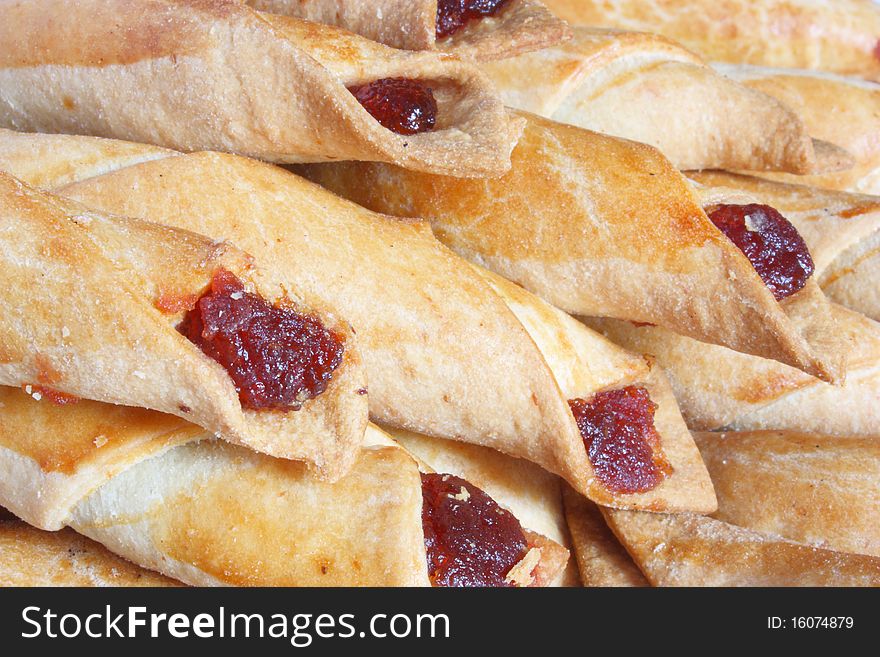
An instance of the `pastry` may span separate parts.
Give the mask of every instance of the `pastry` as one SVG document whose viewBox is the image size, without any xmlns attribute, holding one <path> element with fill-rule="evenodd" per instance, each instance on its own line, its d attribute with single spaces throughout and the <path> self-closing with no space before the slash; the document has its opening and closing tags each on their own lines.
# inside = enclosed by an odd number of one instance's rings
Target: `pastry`
<svg viewBox="0 0 880 657">
<path fill-rule="evenodd" d="M 548 46 L 570 36 L 566 23 L 552 15 L 541 3 L 534 0 L 413 0 L 247 0 L 248 4 L 259 10 L 298 17 L 307 20 L 336 25 L 392 47 L 411 50 L 439 50 L 479 60 L 499 59 Z"/>
<path fill-rule="evenodd" d="M 843 552 L 880 556 L 880 534 L 876 521 L 880 508 L 877 480 L 880 475 L 880 444 L 875 437 L 832 436 L 774 431 L 748 433 L 697 433 L 695 437 L 712 477 L 719 500 L 719 509 L 712 515 L 720 520 L 802 543 Z"/>
<path fill-rule="evenodd" d="M 58 532 L 49 532 L 38 530 L 15 518 L 0 511 L 0 587 L 66 586 L 149 587 L 163 587 L 180 585 L 172 580 L 138 567 L 111 553 L 104 547 L 68 529 Z"/>
<path fill-rule="evenodd" d="M 816 2 L 812 0 L 724 0 L 705 0 L 698 2 L 683 0 L 618 0 L 612 3 L 601 0 L 543 0 L 552 12 L 576 25 L 599 26 L 658 32 L 681 42 L 714 61 L 824 70 L 874 79 L 880 78 L 880 60 L 876 55 L 880 28 L 880 8 L 870 0 L 835 0 L 831 2 Z"/>
<path fill-rule="evenodd" d="M 586 587 L 648 587 L 649 583 L 609 528 L 598 506 L 569 489 L 564 489 L 564 501 L 566 517 L 572 538 L 573 552 L 576 559 L 582 584 Z"/>
<path fill-rule="evenodd" d="M 839 306 L 832 306 L 835 323 L 846 347 L 847 377 L 841 385 L 832 385 L 776 361 L 750 356 L 715 345 L 708 345 L 659 327 L 639 326 L 616 320 L 588 319 L 587 324 L 625 347 L 653 355 L 668 374 L 683 414 L 689 427 L 696 430 L 712 430 L 727 427 L 739 430 L 776 429 L 837 435 L 880 435 L 880 324 Z"/>
<path fill-rule="evenodd" d="M 571 42 L 482 66 L 509 106 L 595 131 L 639 141 L 657 147 L 678 169 L 749 169 L 807 174 L 847 168 L 853 164 L 850 155 L 826 142 L 814 142 L 799 115 L 775 99 L 723 77 L 693 53 L 662 36 L 576 27 Z"/>
<path fill-rule="evenodd" d="M 546 303 L 501 279 L 477 272 L 437 244 L 426 225 L 376 216 L 278 168 L 227 155 L 206 153 L 154 159 L 73 183 L 57 191 L 88 205 L 229 238 L 288 275 L 311 283 L 310 292 L 341 306 L 353 325 L 366 364 L 372 417 L 378 421 L 416 432 L 483 445 L 538 464 L 570 482 L 579 491 L 595 500 L 626 507 L 704 510 L 714 506 L 707 477 L 662 374 L 653 371 L 642 358 L 613 347 Z M 594 474 L 568 401 L 641 381 L 659 406 L 658 419 L 663 450 L 671 461 L 675 474 L 637 495 L 610 491 Z M 82 159 L 87 174 L 94 168 L 94 140 L 60 137 L 53 149 L 46 146 L 47 138 L 7 132 L 0 136 L 6 146 L 3 166 L 33 170 L 28 144 L 35 143 L 49 170 L 61 169 L 57 162 L 66 161 L 65 180 Z M 314 276 L 315 263 L 321 263 L 321 276 Z"/>
<path fill-rule="evenodd" d="M 352 330 L 344 322 L 268 272 L 255 267 L 250 256 L 229 245 L 185 231 L 99 213 L 68 200 L 36 191 L 0 172 L 0 262 L 8 288 L 0 300 L 0 384 L 20 387 L 37 399 L 46 398 L 59 405 L 71 404 L 82 398 L 153 409 L 180 416 L 228 440 L 281 457 L 309 461 L 325 478 L 339 478 L 353 462 L 367 419 L 367 402 L 359 392 L 365 384 Z"/>
<path fill-rule="evenodd" d="M 750 66 L 716 65 L 716 69 L 723 75 L 751 88 L 777 98 L 795 112 L 802 120 L 811 136 L 832 143 L 845 149 L 854 158 L 854 167 L 844 171 L 799 177 L 766 172 L 760 175 L 787 182 L 868 194 L 880 194 L 880 145 L 875 137 L 880 128 L 880 85 L 857 78 L 816 71 L 797 69 L 778 69 Z"/>
<path fill-rule="evenodd" d="M 239 153 L 274 161 L 295 162 L 343 159 L 373 159 L 462 176 L 497 174 L 509 168 L 509 153 L 518 131 L 489 85 L 475 69 L 460 60 L 428 52 L 400 52 L 336 28 L 255 11 L 234 0 L 41 0 L 24 3 L 4 3 L 0 12 L 0 127 L 121 138 L 191 151 L 211 149 Z M 64 21 L 46 20 L 64 14 Z"/>
<path fill-rule="evenodd" d="M 575 314 L 605 316 L 660 325 L 701 340 L 780 360 L 831 381 L 840 378 L 841 364 L 827 302 L 807 269 L 801 269 L 798 285 L 775 297 L 744 253 L 711 222 L 693 188 L 655 149 L 528 115 L 528 126 L 513 154 L 511 171 L 501 178 L 469 181 L 418 173 L 380 164 L 338 163 L 299 167 L 307 176 L 373 210 L 403 216 L 419 216 L 430 220 L 438 238 L 460 254 L 518 283 L 562 309 Z M 791 249 L 806 250 L 796 233 L 792 236 Z"/>
<path fill-rule="evenodd" d="M 653 586 L 728 587 L 738 586 L 757 587 L 803 586 L 876 587 L 880 584 L 880 558 L 862 555 L 838 552 L 797 543 L 747 529 L 707 517 L 690 514 L 671 515 L 607 510 L 608 523 Z"/>
<path fill-rule="evenodd" d="M 877 508 L 876 479 L 880 456 L 875 438 L 858 438 L 777 432 L 738 433 L 709 433 L 696 435 L 719 495 L 719 508 L 712 518 L 690 514 L 666 515 L 603 509 L 607 522 L 638 566 L 655 586 L 880 586 L 880 563 L 875 518 Z"/>
<path fill-rule="evenodd" d="M 26 521 L 40 528 L 71 527 L 137 564 L 193 585 L 426 585 L 430 582 L 427 555 L 433 554 L 423 527 L 423 505 L 452 518 L 453 532 L 440 535 L 439 548 L 461 566 L 442 581 L 448 584 L 546 585 L 556 580 L 567 562 L 567 551 L 550 539 L 525 529 L 507 510 L 505 525 L 497 532 L 480 524 L 485 513 L 499 513 L 497 503 L 467 481 L 420 474 L 415 460 L 372 424 L 352 470 L 333 484 L 312 477 L 300 463 L 274 458 L 216 440 L 201 430 L 172 417 L 123 407 L 109 414 L 106 405 L 87 401 L 64 409 L 11 388 L 0 388 L 5 421 L 0 427 L 0 460 L 5 470 L 16 474 L 0 481 L 0 501 Z M 458 516 L 450 509 L 429 499 L 430 492 L 450 487 L 475 511 Z M 476 555 L 461 546 L 470 539 L 477 543 Z M 505 578 L 521 561 L 525 562 L 507 583 Z M 506 559 L 506 573 L 492 568 Z"/>
<path fill-rule="evenodd" d="M 720 172 L 692 172 L 689 177 L 699 183 L 698 190 L 705 205 L 740 194 L 740 202 L 748 203 L 757 201 L 768 204 L 782 212 L 797 229 L 808 246 L 815 265 L 815 274 L 820 285 L 831 299 L 875 319 L 880 319 L 880 292 L 876 283 L 880 268 L 880 197 L 824 190 L 805 186 L 766 181 L 759 178 Z"/>
</svg>

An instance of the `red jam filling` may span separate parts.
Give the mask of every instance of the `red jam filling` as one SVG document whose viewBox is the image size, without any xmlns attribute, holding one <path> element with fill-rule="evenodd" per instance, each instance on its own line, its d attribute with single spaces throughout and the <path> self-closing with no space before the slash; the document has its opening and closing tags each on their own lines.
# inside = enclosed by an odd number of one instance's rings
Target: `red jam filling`
<svg viewBox="0 0 880 657">
<path fill-rule="evenodd" d="M 806 244 L 793 225 L 775 209 L 767 205 L 750 204 L 746 205 L 721 205 L 710 208 L 708 213 L 711 220 L 747 257 L 765 284 L 779 301 L 801 290 L 814 271 L 814 264 Z"/>
<path fill-rule="evenodd" d="M 245 291 L 244 285 L 234 274 L 221 269 L 214 274 L 210 288 L 186 315 L 178 330 L 206 354 L 224 367 L 232 378 L 243 408 L 297 410 L 307 400 L 316 397 L 326 389 L 334 371 L 341 362 L 344 349 L 342 341 L 316 318 L 298 313 L 291 308 L 272 306 L 259 295 Z"/>
<path fill-rule="evenodd" d="M 597 476 L 606 488 L 617 493 L 642 493 L 654 489 L 671 470 L 660 450 L 660 438 L 654 426 L 654 413 L 657 408 L 646 389 L 638 386 L 629 386 L 622 389 L 600 392 L 588 400 L 580 399 L 569 400 L 569 404 L 576 420 L 590 459 Z"/>
<path fill-rule="evenodd" d="M 880 60 L 880 40 L 879 38 L 875 45 L 873 50 L 873 54 L 876 59 Z"/>
<path fill-rule="evenodd" d="M 511 569 L 525 557 L 528 547 L 522 527 L 513 515 L 499 506 L 489 495 L 461 478 L 444 474 L 422 474 L 423 507 L 422 516 L 430 580 L 437 587 L 507 587 L 512 585 L 506 578 Z"/>
<path fill-rule="evenodd" d="M 431 131 L 435 127 L 438 108 L 432 90 L 421 81 L 402 78 L 385 78 L 362 85 L 348 88 L 363 107 L 385 128 L 398 134 L 409 135 Z"/>
<path fill-rule="evenodd" d="M 438 0 L 436 27 L 436 38 L 441 39 L 457 32 L 469 21 L 493 15 L 510 0 Z"/>
</svg>

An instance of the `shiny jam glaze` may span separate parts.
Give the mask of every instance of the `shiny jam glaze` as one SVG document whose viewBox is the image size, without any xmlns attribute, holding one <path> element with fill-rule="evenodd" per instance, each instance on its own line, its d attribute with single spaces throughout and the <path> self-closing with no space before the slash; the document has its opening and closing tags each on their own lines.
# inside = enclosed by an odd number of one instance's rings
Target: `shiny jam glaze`
<svg viewBox="0 0 880 657">
<path fill-rule="evenodd" d="M 525 557 L 528 547 L 522 527 L 513 515 L 499 506 L 489 495 L 461 478 L 445 474 L 422 474 L 423 508 L 422 516 L 430 579 L 435 586 L 450 587 L 505 587 L 513 585 L 505 579 L 510 570 Z"/>
<path fill-rule="evenodd" d="M 385 78 L 362 85 L 348 88 L 363 107 L 385 128 L 398 134 L 409 135 L 431 131 L 435 127 L 438 108 L 432 90 L 422 81 L 403 78 Z"/>
<path fill-rule="evenodd" d="M 660 438 L 654 426 L 654 414 L 657 408 L 646 389 L 637 385 L 598 393 L 588 400 L 572 399 L 569 403 L 584 441 L 590 461 L 597 476 L 606 488 L 614 492 L 627 494 L 647 492 L 655 488 L 672 469 L 660 451 Z"/>
<path fill-rule="evenodd" d="M 741 205 L 718 205 L 707 209 L 710 219 L 746 256 L 778 301 L 800 291 L 814 271 L 814 264 L 806 244 L 793 225 L 775 209 L 769 206 L 756 204 Z"/>
<path fill-rule="evenodd" d="M 469 21 L 494 15 L 499 9 L 509 2 L 509 0 L 438 0 L 436 27 L 436 38 L 441 39 L 457 32 Z"/>
<path fill-rule="evenodd" d="M 221 269 L 214 274 L 209 290 L 199 298 L 194 308 L 186 314 L 178 330 L 206 354 L 224 367 L 232 378 L 243 408 L 296 410 L 308 399 L 316 397 L 326 389 L 334 370 L 341 364 L 344 347 L 342 341 L 316 318 L 298 313 L 291 308 L 272 306 L 259 295 L 245 291 L 244 285 L 234 274 Z"/>
</svg>

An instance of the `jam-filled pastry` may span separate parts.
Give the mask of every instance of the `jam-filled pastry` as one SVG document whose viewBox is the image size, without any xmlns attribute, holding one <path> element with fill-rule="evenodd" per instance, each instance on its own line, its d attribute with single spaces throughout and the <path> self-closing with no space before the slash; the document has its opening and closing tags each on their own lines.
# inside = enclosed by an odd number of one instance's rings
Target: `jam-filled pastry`
<svg viewBox="0 0 880 657">
<path fill-rule="evenodd" d="M 435 240 L 426 224 L 377 216 L 279 168 L 236 157 L 209 153 L 160 157 L 150 151 L 151 160 L 89 177 L 60 189 L 60 193 L 100 208 L 176 226 L 188 226 L 213 236 L 227 237 L 296 282 L 306 281 L 309 292 L 339 308 L 353 325 L 368 375 L 370 412 L 377 421 L 422 433 L 478 444 L 534 462 L 561 476 L 584 495 L 623 506 L 699 510 L 714 504 L 698 454 L 681 420 L 664 378 L 658 382 L 658 400 L 639 390 L 630 398 L 621 392 L 644 376 L 650 389 L 653 373 L 641 357 L 616 349 L 569 318 L 514 286 L 522 298 L 517 305 Z M 657 419 L 670 424 L 658 437 L 676 472 L 667 478 L 646 459 L 648 479 L 635 486 L 642 492 L 613 492 L 593 475 L 585 444 L 569 402 L 580 398 L 584 403 L 610 386 L 617 391 L 603 398 L 613 412 L 616 403 L 635 403 L 647 425 L 658 403 Z M 4 149 L 4 167 L 34 171 L 28 144 L 34 145 L 47 171 L 63 171 L 62 178 L 69 181 L 82 164 L 84 176 L 95 171 L 95 141 L 89 138 L 38 136 L 7 132 L 0 135 Z M 538 349 L 536 335 L 556 336 L 559 324 L 574 326 L 578 363 L 575 367 L 552 348 Z M 563 377 L 580 376 L 570 396 L 562 395 Z M 46 173 L 37 177 L 52 188 Z M 106 166 L 114 166 L 113 150 Z"/>
<path fill-rule="evenodd" d="M 775 431 L 742 433 L 697 433 L 695 438 L 711 475 L 720 504 L 713 517 L 723 521 L 803 543 L 834 550 L 880 557 L 880 527 L 876 521 L 880 512 L 880 443 L 876 437 L 851 437 Z"/>
<path fill-rule="evenodd" d="M 612 3 L 601 0 L 543 0 L 553 13 L 575 25 L 610 27 L 659 33 L 679 41 L 713 61 L 822 70 L 880 80 L 880 58 L 877 53 L 880 34 L 880 8 L 871 0 L 835 0 L 831 3 L 812 0 L 736 0 L 617 0 Z"/>
<path fill-rule="evenodd" d="M 782 212 L 797 229 L 807 244 L 815 265 L 815 276 L 829 299 L 880 321 L 880 288 L 877 284 L 880 276 L 880 197 L 825 190 L 806 186 L 767 181 L 759 178 L 721 172 L 693 172 L 688 176 L 699 184 L 698 191 L 706 204 L 738 194 L 743 194 L 742 203 L 758 199 Z"/>
<path fill-rule="evenodd" d="M 33 190 L 7 174 L 0 174 L 0 266 L 8 288 L 0 300 L 1 385 L 20 387 L 30 395 L 60 405 L 74 404 L 81 398 L 153 409 L 184 418 L 227 440 L 280 457 L 308 461 L 324 478 L 338 478 L 353 463 L 367 419 L 367 400 L 357 392 L 365 387 L 365 378 L 351 328 L 325 304 L 317 304 L 293 285 L 254 265 L 252 257 L 230 245 L 187 231 L 99 213 L 72 201 Z"/>
<path fill-rule="evenodd" d="M 528 124 L 512 156 L 512 170 L 502 177 L 474 182 L 413 172 L 382 164 L 346 163 L 308 165 L 298 168 L 313 180 L 373 210 L 398 215 L 424 217 L 430 221 L 438 238 L 464 257 L 477 262 L 518 283 L 569 313 L 612 317 L 660 325 L 701 340 L 785 362 L 828 380 L 840 378 L 841 366 L 826 301 L 811 274 L 808 253 L 797 234 L 781 243 L 794 259 L 793 268 L 776 271 L 775 259 L 754 252 L 751 258 L 708 217 L 691 184 L 660 153 L 650 147 L 528 115 Z M 786 285 L 771 288 L 766 282 L 779 274 L 788 279 Z M 767 227 L 790 232 L 784 219 Z"/>
<path fill-rule="evenodd" d="M 816 174 L 848 167 L 853 163 L 848 154 L 826 142 L 814 142 L 803 121 L 794 112 L 775 99 L 723 77 L 693 53 L 663 37 L 651 34 L 575 28 L 575 38 L 558 46 L 483 66 L 507 105 L 566 123 L 656 146 L 678 169 L 746 169 Z"/>
<path fill-rule="evenodd" d="M 115 555 L 99 544 L 68 529 L 56 532 L 41 531 L 0 510 L 0 587 L 95 587 L 159 587 L 180 586 L 177 582 L 137 566 Z"/>
<path fill-rule="evenodd" d="M 718 64 L 714 67 L 722 74 L 756 90 L 777 98 L 795 112 L 805 124 L 811 136 L 834 144 L 845 149 L 854 159 L 854 167 L 844 171 L 802 177 L 779 173 L 761 173 L 760 175 L 787 182 L 868 194 L 880 194 L 880 140 L 875 139 L 880 129 L 880 85 L 857 78 L 816 71 L 769 68 Z"/>
<path fill-rule="evenodd" d="M 426 495 L 424 514 L 433 516 L 435 527 L 445 521 L 436 515 L 436 491 L 451 491 L 455 499 L 452 504 L 463 501 L 466 496 L 461 493 L 462 481 L 466 490 L 473 488 L 487 495 L 520 522 L 531 545 L 541 549 L 541 567 L 533 571 L 532 586 L 574 586 L 578 584 L 576 564 L 568 556 L 570 541 L 563 510 L 559 478 L 526 460 L 513 458 L 487 448 L 461 442 L 435 438 L 387 426 L 387 436 L 404 448 L 416 460 L 423 475 L 423 485 L 435 495 Z M 438 555 L 442 540 L 435 546 L 428 544 L 428 550 Z M 450 478 L 446 482 L 437 479 L 437 473 Z M 368 439 L 377 437 L 379 432 L 369 432 Z M 439 570 L 431 579 L 437 585 Z"/>
<path fill-rule="evenodd" d="M 537 0 L 307 0 L 247 0 L 248 4 L 261 11 L 288 15 L 311 21 L 335 25 L 395 48 L 410 50 L 438 50 L 480 60 L 500 59 L 549 46 L 571 36 L 565 22 L 554 16 Z"/>
<path fill-rule="evenodd" d="M 875 520 L 880 502 L 876 487 L 880 457 L 876 439 L 779 432 L 751 433 L 712 433 L 695 435 L 710 471 L 719 496 L 719 509 L 711 518 L 689 514 L 667 515 L 602 509 L 608 524 L 632 558 L 653 585 L 716 586 L 880 586 L 880 547 Z"/>
<path fill-rule="evenodd" d="M 568 557 L 564 547 L 530 530 L 482 490 L 464 479 L 420 472 L 413 458 L 373 425 L 368 425 L 364 446 L 351 470 L 334 484 L 314 478 L 300 463 L 277 459 L 213 439 L 212 435 L 170 416 L 128 408 L 111 409 L 94 401 L 63 408 L 3 387 L 4 422 L 0 430 L 0 462 L 20 476 L 0 481 L 0 501 L 33 526 L 52 529 L 67 525 L 139 565 L 192 585 L 385 586 L 429 585 L 432 545 L 453 564 L 439 585 L 547 585 L 558 578 Z M 433 531 L 432 521 L 445 529 Z"/>
<path fill-rule="evenodd" d="M 566 519 L 571 536 L 572 550 L 578 567 L 581 584 L 586 587 L 648 587 L 649 583 L 607 525 L 602 513 L 596 504 L 579 495 L 566 486 L 563 495 Z"/>
<path fill-rule="evenodd" d="M 564 471 L 554 470 L 580 492 L 594 501 L 614 507 L 709 512 L 715 509 L 714 493 L 703 463 L 683 420 L 665 373 L 648 358 L 624 351 L 564 313 L 502 277 L 475 266 L 486 278 L 526 328 L 547 362 L 576 422 L 578 439 Z"/>
<path fill-rule="evenodd" d="M 636 326 L 628 321 L 589 319 L 586 323 L 626 348 L 652 354 L 667 373 L 688 426 L 697 430 L 712 430 L 727 427 L 739 430 L 778 429 L 845 435 L 880 435 L 880 323 L 832 303 L 832 317 L 845 347 L 842 352 L 847 359 L 847 377 L 841 385 L 829 384 L 782 363 L 736 352 L 726 348 L 697 341 L 660 327 Z"/>
<path fill-rule="evenodd" d="M 5 3 L 0 12 L 0 126 L 13 129 L 114 137 L 191 151 L 211 149 L 239 153 L 279 162 L 305 162 L 344 159 L 376 160 L 461 176 L 497 174 L 509 168 L 509 153 L 518 131 L 484 77 L 470 64 L 438 53 L 398 51 L 337 28 L 256 11 L 235 0 L 40 0 L 26 3 Z M 46 16 L 64 16 L 64 20 L 47 20 Z"/>
</svg>

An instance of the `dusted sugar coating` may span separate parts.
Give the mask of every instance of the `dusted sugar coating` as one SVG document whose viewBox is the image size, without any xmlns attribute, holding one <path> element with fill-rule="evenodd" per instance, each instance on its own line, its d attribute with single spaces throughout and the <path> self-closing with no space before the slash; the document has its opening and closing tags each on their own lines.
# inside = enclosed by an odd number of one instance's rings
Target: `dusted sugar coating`
<svg viewBox="0 0 880 657">
<path fill-rule="evenodd" d="M 409 135 L 431 131 L 435 127 L 438 108 L 432 90 L 425 84 L 417 80 L 402 78 L 385 78 L 362 85 L 348 88 L 349 90 L 366 110 L 385 128 L 398 134 Z"/>
<path fill-rule="evenodd" d="M 222 365 L 233 380 L 243 408 L 298 410 L 304 401 L 316 397 L 326 389 L 334 371 L 341 363 L 344 347 L 339 337 L 329 330 L 316 318 L 298 313 L 291 308 L 272 306 L 259 295 L 245 291 L 244 285 L 234 274 L 222 269 L 215 272 L 209 289 L 186 315 L 178 330 L 210 357 Z"/>
<path fill-rule="evenodd" d="M 741 205 L 719 205 L 708 209 L 709 218 L 748 258 L 766 285 L 778 301 L 800 291 L 814 271 L 814 264 L 806 244 L 793 225 L 775 209 L 769 206 L 756 204 Z"/>
<path fill-rule="evenodd" d="M 422 515 L 429 574 L 434 586 L 451 587 L 507 587 L 513 584 L 505 579 L 511 569 L 525 557 L 528 547 L 524 533 L 519 521 L 484 492 L 461 478 L 445 474 L 422 474 L 423 508 Z"/>
<path fill-rule="evenodd" d="M 569 403 L 585 443 L 590 461 L 598 477 L 605 487 L 614 492 L 627 494 L 647 492 L 655 488 L 671 470 L 660 450 L 660 438 L 654 426 L 654 414 L 657 408 L 646 389 L 638 386 L 629 386 L 621 389 L 600 392 L 588 400 L 572 399 Z"/>
<path fill-rule="evenodd" d="M 459 31 L 468 21 L 493 15 L 510 0 L 438 0 L 436 28 L 436 38 L 441 39 Z"/>
</svg>

